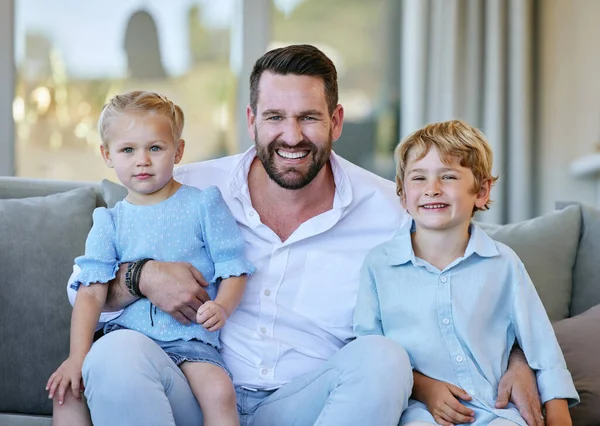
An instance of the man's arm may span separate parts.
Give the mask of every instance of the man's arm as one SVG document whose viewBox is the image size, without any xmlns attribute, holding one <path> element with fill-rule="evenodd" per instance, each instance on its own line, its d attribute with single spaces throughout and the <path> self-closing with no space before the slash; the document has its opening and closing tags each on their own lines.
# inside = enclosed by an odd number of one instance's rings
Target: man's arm
<svg viewBox="0 0 600 426">
<path fill-rule="evenodd" d="M 183 262 L 169 262 L 149 261 L 142 266 L 139 284 L 139 291 L 161 310 L 169 314 L 179 322 L 186 325 L 195 321 L 198 308 L 205 302 L 211 300 L 204 288 L 208 285 L 201 273 L 189 263 Z M 135 296 L 131 295 L 125 284 L 125 272 L 128 264 L 122 264 L 114 280 L 110 282 L 105 310 L 113 311 L 122 309 L 136 300 Z"/>
<path fill-rule="evenodd" d="M 506 408 L 508 404 L 509 400 L 513 402 L 526 422 L 530 426 L 543 426 L 544 422 L 541 410 L 541 404 L 534 372 L 530 367 L 524 354 L 520 347 L 515 344 L 509 357 L 508 365 L 508 369 L 499 382 L 498 397 L 495 404 L 496 408 Z"/>
</svg>

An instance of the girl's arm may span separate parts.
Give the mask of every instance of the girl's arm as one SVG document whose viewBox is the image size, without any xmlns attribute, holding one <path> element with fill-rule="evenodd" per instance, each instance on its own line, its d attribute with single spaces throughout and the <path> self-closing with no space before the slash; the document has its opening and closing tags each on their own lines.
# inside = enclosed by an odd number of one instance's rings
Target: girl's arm
<svg viewBox="0 0 600 426">
<path fill-rule="evenodd" d="M 69 358 L 79 361 L 83 364 L 83 360 L 89 351 L 93 342 L 93 337 L 100 315 L 102 309 L 106 300 L 108 289 L 108 284 L 97 283 L 86 286 L 80 286 L 72 314 L 71 323 L 70 353 Z"/>
<path fill-rule="evenodd" d="M 223 307 L 228 318 L 238 306 L 242 298 L 245 289 L 247 278 L 246 274 L 238 277 L 230 277 L 223 280 L 220 284 L 218 293 L 215 299 L 216 303 Z"/>
<path fill-rule="evenodd" d="M 70 387 L 75 398 L 80 399 L 82 379 L 82 368 L 84 360 L 91 347 L 95 330 L 108 289 L 108 284 L 92 284 L 88 286 L 80 286 L 78 291 L 79 295 L 76 299 L 71 320 L 71 339 L 69 356 L 51 376 L 47 383 L 46 388 L 49 392 L 49 398 L 53 398 L 57 393 L 58 403 L 63 405 L 65 394 Z"/>
<path fill-rule="evenodd" d="M 238 277 L 231 277 L 224 279 L 220 284 L 218 293 L 214 301 L 208 301 L 201 305 L 197 312 L 196 319 L 197 323 L 202 325 L 209 331 L 215 331 L 223 327 L 229 317 L 237 307 L 243 295 L 247 279 L 246 274 Z"/>
</svg>

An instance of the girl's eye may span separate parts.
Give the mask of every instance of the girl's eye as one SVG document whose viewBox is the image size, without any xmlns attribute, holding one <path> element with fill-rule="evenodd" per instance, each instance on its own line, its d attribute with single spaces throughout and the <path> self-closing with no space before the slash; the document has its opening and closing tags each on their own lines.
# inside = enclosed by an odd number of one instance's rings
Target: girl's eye
<svg viewBox="0 0 600 426">
<path fill-rule="evenodd" d="M 411 179 L 414 181 L 422 181 L 426 179 L 422 176 L 416 176 Z"/>
</svg>

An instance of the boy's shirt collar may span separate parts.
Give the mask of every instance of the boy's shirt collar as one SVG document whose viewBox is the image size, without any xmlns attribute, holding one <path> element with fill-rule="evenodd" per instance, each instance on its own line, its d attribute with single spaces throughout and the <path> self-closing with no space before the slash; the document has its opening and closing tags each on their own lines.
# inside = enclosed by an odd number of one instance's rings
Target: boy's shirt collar
<svg viewBox="0 0 600 426">
<path fill-rule="evenodd" d="M 387 258 L 389 266 L 397 266 L 402 265 L 408 262 L 412 262 L 415 266 L 423 264 L 416 257 L 412 246 L 411 233 L 416 230 L 416 224 L 411 217 L 397 232 L 388 248 Z M 499 254 L 495 241 L 478 226 L 471 221 L 470 228 L 470 235 L 468 244 L 464 254 L 460 261 L 455 261 L 451 263 L 452 267 L 461 261 L 470 257 L 471 255 L 476 254 L 481 257 L 493 257 Z"/>
</svg>

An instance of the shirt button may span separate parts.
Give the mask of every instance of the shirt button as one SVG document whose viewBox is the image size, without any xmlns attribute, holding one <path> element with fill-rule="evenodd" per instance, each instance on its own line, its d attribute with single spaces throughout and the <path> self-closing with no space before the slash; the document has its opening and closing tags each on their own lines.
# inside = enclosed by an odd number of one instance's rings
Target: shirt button
<svg viewBox="0 0 600 426">
<path fill-rule="evenodd" d="M 249 214 L 250 217 L 254 217 L 255 213 L 254 209 L 253 211 L 252 209 L 249 213 Z"/>
<path fill-rule="evenodd" d="M 268 295 L 269 297 L 271 293 L 270 290 L 268 290 L 268 289 L 264 291 L 264 295 L 268 297 Z"/>
<path fill-rule="evenodd" d="M 476 393 L 475 390 L 471 389 L 470 391 L 469 389 L 469 394 L 473 396 L 475 396 Z"/>
<path fill-rule="evenodd" d="M 448 318 L 444 318 L 442 322 L 443 322 L 443 324 L 447 325 L 451 322 L 450 321 Z"/>
<path fill-rule="evenodd" d="M 267 375 L 268 371 L 267 369 L 262 369 L 261 372 L 262 375 Z"/>
<path fill-rule="evenodd" d="M 445 276 L 441 276 L 440 280 L 443 284 L 444 283 L 447 281 L 447 277 Z"/>
<path fill-rule="evenodd" d="M 459 355 L 460 356 L 458 356 L 455 358 L 458 363 L 461 363 L 463 361 L 463 357 Z"/>
<path fill-rule="evenodd" d="M 265 327 L 262 327 L 260 330 L 262 334 L 266 334 L 267 330 Z"/>
</svg>

